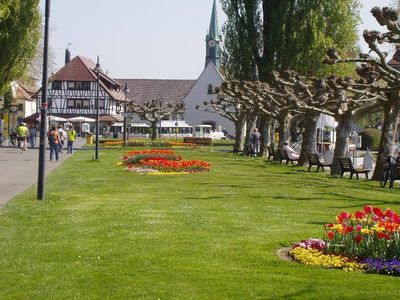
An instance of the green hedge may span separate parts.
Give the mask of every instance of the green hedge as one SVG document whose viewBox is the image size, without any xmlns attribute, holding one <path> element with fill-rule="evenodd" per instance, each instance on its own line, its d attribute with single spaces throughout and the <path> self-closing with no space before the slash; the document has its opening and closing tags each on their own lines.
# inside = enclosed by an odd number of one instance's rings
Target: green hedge
<svg viewBox="0 0 400 300">
<path fill-rule="evenodd" d="M 381 133 L 381 131 L 377 129 L 373 128 L 367 128 L 362 132 L 360 134 L 362 138 L 361 143 L 361 149 L 363 150 L 367 150 L 367 148 L 372 151 L 377 151 L 379 148 Z"/>
</svg>

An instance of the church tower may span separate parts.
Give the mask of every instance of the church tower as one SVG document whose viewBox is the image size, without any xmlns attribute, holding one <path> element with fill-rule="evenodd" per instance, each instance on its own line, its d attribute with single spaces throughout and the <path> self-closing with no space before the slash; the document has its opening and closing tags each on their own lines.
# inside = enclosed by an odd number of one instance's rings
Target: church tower
<svg viewBox="0 0 400 300">
<path fill-rule="evenodd" d="M 206 37 L 206 53 L 205 68 L 211 60 L 217 68 L 218 70 L 220 66 L 221 52 L 221 48 L 220 44 L 222 39 L 222 37 L 219 33 L 217 17 L 216 0 L 214 0 L 213 5 L 210 24 L 209 31 Z"/>
</svg>

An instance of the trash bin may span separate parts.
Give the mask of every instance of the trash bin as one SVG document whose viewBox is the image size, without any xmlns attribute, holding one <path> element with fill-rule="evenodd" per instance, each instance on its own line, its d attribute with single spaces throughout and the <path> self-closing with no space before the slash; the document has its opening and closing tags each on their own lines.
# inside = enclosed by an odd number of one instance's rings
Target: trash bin
<svg viewBox="0 0 400 300">
<path fill-rule="evenodd" d="M 87 133 L 86 136 L 86 144 L 93 144 L 93 135 L 91 133 Z"/>
</svg>

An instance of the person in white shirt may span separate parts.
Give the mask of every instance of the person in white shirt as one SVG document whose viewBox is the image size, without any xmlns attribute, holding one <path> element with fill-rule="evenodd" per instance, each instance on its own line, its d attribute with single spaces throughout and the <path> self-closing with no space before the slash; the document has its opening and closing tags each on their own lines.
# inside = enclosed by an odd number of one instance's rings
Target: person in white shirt
<svg viewBox="0 0 400 300">
<path fill-rule="evenodd" d="M 297 153 L 293 148 L 292 149 L 286 141 L 284 144 L 284 148 L 287 153 L 289 159 L 299 159 L 299 153 Z"/>
<path fill-rule="evenodd" d="M 66 132 L 63 130 L 62 125 L 59 125 L 57 130 L 59 134 L 60 138 L 59 152 L 62 153 L 63 153 L 63 151 L 64 141 L 66 136 Z"/>
</svg>

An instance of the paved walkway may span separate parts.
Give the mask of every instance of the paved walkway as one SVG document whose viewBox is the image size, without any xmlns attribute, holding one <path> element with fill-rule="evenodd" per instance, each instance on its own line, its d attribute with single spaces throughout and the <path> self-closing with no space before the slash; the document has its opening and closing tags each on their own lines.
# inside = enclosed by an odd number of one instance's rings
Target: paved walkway
<svg viewBox="0 0 400 300">
<path fill-rule="evenodd" d="M 32 185 L 37 183 L 38 177 L 38 168 L 39 152 L 38 148 L 33 149 L 29 149 L 23 153 L 19 148 L 0 147 L 0 207 L 6 203 L 19 193 L 22 192 Z M 45 174 L 46 176 L 72 155 L 66 153 L 66 149 L 60 155 L 59 161 L 49 161 L 49 149 L 46 150 Z M 78 138 L 78 139 L 74 148 L 80 149 L 86 141 L 83 139 Z"/>
</svg>

